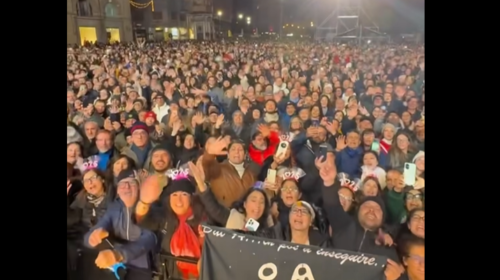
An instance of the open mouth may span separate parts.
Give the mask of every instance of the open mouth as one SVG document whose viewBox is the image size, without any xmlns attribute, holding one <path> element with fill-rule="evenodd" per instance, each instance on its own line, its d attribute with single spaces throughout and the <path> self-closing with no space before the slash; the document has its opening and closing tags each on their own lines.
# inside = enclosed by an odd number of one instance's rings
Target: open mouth
<svg viewBox="0 0 500 280">
<path fill-rule="evenodd" d="M 371 214 L 367 214 L 366 217 L 371 220 L 375 219 L 376 218 L 375 215 Z"/>
<path fill-rule="evenodd" d="M 293 222 L 295 225 L 303 225 L 303 222 L 300 220 L 294 219 Z"/>
</svg>

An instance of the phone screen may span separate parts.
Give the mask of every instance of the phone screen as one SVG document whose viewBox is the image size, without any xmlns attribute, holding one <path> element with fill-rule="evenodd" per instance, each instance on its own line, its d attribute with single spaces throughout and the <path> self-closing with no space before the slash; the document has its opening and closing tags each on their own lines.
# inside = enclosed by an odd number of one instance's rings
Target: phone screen
<svg viewBox="0 0 500 280">
<path fill-rule="evenodd" d="M 375 139 L 372 144 L 371 146 L 371 150 L 376 152 L 379 153 L 380 151 L 380 143 L 378 139 Z"/>
</svg>

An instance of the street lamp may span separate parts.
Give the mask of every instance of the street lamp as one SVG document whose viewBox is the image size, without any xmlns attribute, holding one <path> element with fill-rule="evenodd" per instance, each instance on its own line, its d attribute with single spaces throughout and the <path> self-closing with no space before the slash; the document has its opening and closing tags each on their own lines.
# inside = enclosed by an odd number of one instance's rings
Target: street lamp
<svg viewBox="0 0 500 280">
<path fill-rule="evenodd" d="M 251 18 L 249 17 L 245 18 L 247 19 L 247 24 L 250 25 L 251 23 Z"/>
<path fill-rule="evenodd" d="M 239 14 L 238 17 L 240 19 L 244 18 L 243 17 L 243 14 Z"/>
<path fill-rule="evenodd" d="M 221 10 L 218 10 L 217 13 L 218 18 L 219 22 L 219 26 L 218 30 L 219 28 L 219 34 L 221 31 L 221 18 L 222 14 L 223 14 Z"/>
</svg>

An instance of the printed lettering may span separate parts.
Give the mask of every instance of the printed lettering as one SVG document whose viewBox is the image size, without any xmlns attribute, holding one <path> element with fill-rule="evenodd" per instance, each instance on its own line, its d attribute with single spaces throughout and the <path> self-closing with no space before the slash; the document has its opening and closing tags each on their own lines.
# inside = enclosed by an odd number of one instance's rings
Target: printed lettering
<svg viewBox="0 0 500 280">
<path fill-rule="evenodd" d="M 266 263 L 259 268 L 258 274 L 258 278 L 261 280 L 273 280 L 277 277 L 278 271 L 277 267 L 275 264 L 271 263 Z M 271 274 L 267 275 L 268 276 L 264 275 L 264 271 L 267 269 L 272 271 Z"/>
<path fill-rule="evenodd" d="M 267 241 L 263 241 L 262 244 L 266 246 L 274 246 L 275 244 L 275 243 Z"/>
<path fill-rule="evenodd" d="M 299 246 L 293 246 L 284 244 L 280 244 L 277 250 L 278 252 L 282 249 L 293 250 L 295 251 L 298 250 Z"/>
<path fill-rule="evenodd" d="M 303 252 L 306 253 L 310 253 L 313 251 L 311 249 L 307 248 L 303 248 Z"/>
</svg>

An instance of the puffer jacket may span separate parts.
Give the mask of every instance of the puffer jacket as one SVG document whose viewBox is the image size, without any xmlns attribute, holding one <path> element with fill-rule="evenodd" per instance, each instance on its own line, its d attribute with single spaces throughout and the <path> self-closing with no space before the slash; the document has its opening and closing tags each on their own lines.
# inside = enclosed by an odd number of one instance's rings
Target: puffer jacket
<svg viewBox="0 0 500 280">
<path fill-rule="evenodd" d="M 91 234 L 94 230 L 101 228 L 109 232 L 109 235 L 117 239 L 126 241 L 126 243 L 119 245 L 115 245 L 115 250 L 119 252 L 123 257 L 125 263 L 134 267 L 148 269 L 150 268 L 149 256 L 148 255 L 155 247 L 157 243 L 156 235 L 152 232 L 137 225 L 132 218 L 134 213 L 133 208 L 127 208 L 120 198 L 110 204 L 108 210 L 102 218 L 98 221 L 96 225 L 91 228 L 87 234 L 85 234 L 84 241 L 85 246 L 91 248 L 88 242 Z"/>
</svg>

